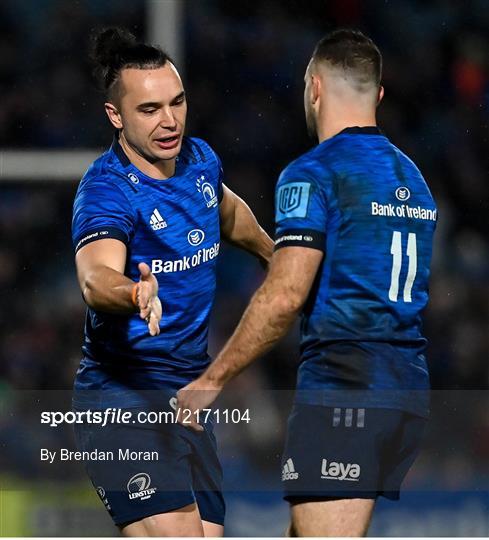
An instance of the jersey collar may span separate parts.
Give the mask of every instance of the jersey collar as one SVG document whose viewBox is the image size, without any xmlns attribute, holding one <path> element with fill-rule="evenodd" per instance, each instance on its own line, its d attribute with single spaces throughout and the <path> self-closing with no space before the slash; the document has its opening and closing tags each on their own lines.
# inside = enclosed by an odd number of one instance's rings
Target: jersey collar
<svg viewBox="0 0 489 540">
<path fill-rule="evenodd" d="M 130 167 L 131 163 L 129 159 L 123 150 L 119 143 L 119 135 L 117 131 L 114 135 L 113 140 L 111 147 L 112 150 L 117 157 L 121 163 L 124 168 Z"/>
<path fill-rule="evenodd" d="M 337 135 L 348 134 L 352 134 L 373 135 L 384 135 L 381 129 L 376 126 L 372 126 L 360 127 L 357 126 L 353 127 L 348 127 L 339 132 Z"/>
<path fill-rule="evenodd" d="M 126 168 L 130 167 L 135 169 L 138 173 L 143 175 L 152 180 L 156 180 L 146 175 L 141 171 L 131 162 L 119 143 L 119 133 L 117 130 L 114 134 L 113 139 L 111 146 L 112 151 L 120 162 L 122 167 Z M 186 146 L 187 137 L 184 137 L 180 154 L 176 157 L 176 167 L 175 176 L 179 175 L 177 171 L 182 160 L 181 157 Z M 197 161 L 192 154 L 191 158 L 186 158 L 186 162 L 190 160 L 194 163 L 198 162 Z M 199 152 L 201 152 L 199 147 Z"/>
</svg>

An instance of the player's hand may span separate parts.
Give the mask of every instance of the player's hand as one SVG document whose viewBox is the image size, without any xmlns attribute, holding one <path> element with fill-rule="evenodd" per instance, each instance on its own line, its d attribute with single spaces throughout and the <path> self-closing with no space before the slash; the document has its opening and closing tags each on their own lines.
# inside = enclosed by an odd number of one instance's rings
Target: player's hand
<svg viewBox="0 0 489 540">
<path fill-rule="evenodd" d="M 198 422 L 197 410 L 200 412 L 209 407 L 215 400 L 221 391 L 222 387 L 206 379 L 203 375 L 177 392 L 177 418 L 179 423 L 196 431 L 203 431 L 204 429 Z"/>
<path fill-rule="evenodd" d="M 140 279 L 137 285 L 137 290 L 136 295 L 137 305 L 140 311 L 140 317 L 147 322 L 150 335 L 153 336 L 160 334 L 159 324 L 162 316 L 162 307 L 161 302 L 158 296 L 158 281 L 152 273 L 149 266 L 145 263 L 139 263 L 138 268 L 141 274 Z"/>
</svg>

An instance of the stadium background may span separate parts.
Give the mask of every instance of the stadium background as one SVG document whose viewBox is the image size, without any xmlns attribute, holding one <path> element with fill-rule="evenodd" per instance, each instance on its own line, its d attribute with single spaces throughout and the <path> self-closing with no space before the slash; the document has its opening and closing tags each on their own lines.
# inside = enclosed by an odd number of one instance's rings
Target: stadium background
<svg viewBox="0 0 489 540">
<path fill-rule="evenodd" d="M 489 534 L 489 398 L 489 177 L 488 129 L 489 115 L 489 6 L 487 0 L 391 0 L 307 0 L 230 2 L 225 0 L 71 0 L 6 0 L 0 4 L 0 408 L 0 535 L 111 535 L 115 531 L 81 469 L 40 466 L 39 446 L 71 445 L 71 430 L 41 428 L 30 391 L 69 390 L 79 360 L 84 308 L 76 281 L 70 237 L 71 206 L 77 182 L 91 159 L 111 142 L 111 132 L 102 108 L 103 98 L 93 87 L 87 56 L 87 39 L 92 27 L 111 24 L 126 25 L 139 36 L 167 45 L 183 75 L 189 101 L 188 132 L 208 140 L 222 158 L 227 184 L 248 202 L 263 225 L 272 234 L 274 184 L 282 167 L 313 144 L 306 136 L 302 109 L 303 73 L 314 44 L 324 32 L 336 26 L 357 26 L 371 35 L 383 52 L 385 97 L 379 112 L 379 123 L 393 142 L 415 159 L 429 182 L 439 206 L 440 214 L 425 331 L 430 340 L 428 355 L 435 392 L 432 421 L 423 453 L 407 482 L 407 491 L 400 504 L 381 502 L 371 530 L 376 535 L 417 535 L 484 536 Z M 228 493 L 228 535 L 282 535 L 288 512 L 278 493 L 278 459 L 286 411 L 280 390 L 292 388 L 297 362 L 297 337 L 294 333 L 234 384 L 232 405 L 259 401 L 261 414 L 252 425 L 220 430 L 220 444 L 228 485 L 242 484 Z M 211 335 L 211 350 L 215 352 L 230 334 L 250 296 L 263 277 L 258 264 L 235 250 L 224 248 L 219 267 L 219 292 L 215 307 Z"/>
</svg>

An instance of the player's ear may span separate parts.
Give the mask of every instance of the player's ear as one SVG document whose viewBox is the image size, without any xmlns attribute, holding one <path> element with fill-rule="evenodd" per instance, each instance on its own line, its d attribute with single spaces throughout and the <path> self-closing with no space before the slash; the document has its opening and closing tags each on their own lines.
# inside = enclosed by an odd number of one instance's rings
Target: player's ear
<svg viewBox="0 0 489 540">
<path fill-rule="evenodd" d="M 384 96 L 384 87 L 382 86 L 380 86 L 379 89 L 377 101 L 377 105 L 379 105 Z"/>
<path fill-rule="evenodd" d="M 113 103 L 107 102 L 104 105 L 106 113 L 112 125 L 117 129 L 122 129 L 123 127 L 121 116 L 119 111 Z"/>
<path fill-rule="evenodd" d="M 311 91 L 311 100 L 313 105 L 316 105 L 318 100 L 320 96 L 321 86 L 321 82 L 320 78 L 316 75 L 312 75 L 311 78 L 312 78 Z"/>
</svg>

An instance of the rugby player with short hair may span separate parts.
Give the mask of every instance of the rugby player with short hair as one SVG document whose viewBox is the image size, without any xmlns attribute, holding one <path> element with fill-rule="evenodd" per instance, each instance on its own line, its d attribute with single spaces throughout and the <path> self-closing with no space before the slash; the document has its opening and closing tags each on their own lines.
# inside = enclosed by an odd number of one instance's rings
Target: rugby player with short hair
<svg viewBox="0 0 489 540">
<path fill-rule="evenodd" d="M 193 410 L 207 408 L 230 379 L 262 354 L 287 332 L 297 315 L 301 312 L 301 356 L 294 407 L 290 416 L 282 466 L 282 477 L 286 500 L 291 504 L 291 536 L 357 536 L 366 535 L 377 496 L 399 499 L 400 486 L 418 451 L 428 411 L 429 374 L 423 353 L 427 342 L 421 333 L 421 313 L 428 301 L 428 283 L 433 237 L 437 217 L 435 204 L 425 181 L 414 163 L 388 140 L 376 124 L 376 109 L 384 94 L 381 84 L 382 59 L 379 50 L 369 38 L 355 30 L 337 30 L 324 37 L 317 45 L 305 73 L 304 105 L 308 130 L 320 140 L 318 145 L 288 165 L 280 176 L 276 191 L 276 232 L 275 251 L 268 276 L 254 296 L 232 337 L 203 375 L 178 393 L 179 407 Z"/>
<path fill-rule="evenodd" d="M 209 364 L 207 345 L 209 318 L 216 287 L 216 259 L 219 252 L 220 236 L 267 263 L 272 256 L 273 242 L 257 222 L 249 207 L 223 184 L 223 172 L 219 158 L 204 140 L 184 136 L 187 107 L 185 91 L 175 65 L 161 49 L 137 42 L 133 36 L 122 29 L 107 29 L 95 35 L 94 55 L 107 97 L 104 109 L 116 132 L 111 148 L 91 165 L 79 185 L 74 204 L 73 231 L 78 279 L 88 307 L 82 360 L 75 380 L 74 409 L 82 411 L 115 407 L 138 413 L 154 404 L 169 413 L 177 390 L 197 377 Z M 222 472 L 216 452 L 216 442 L 210 422 L 203 433 L 193 434 L 179 424 L 115 424 L 102 427 L 86 423 L 76 426 L 77 443 L 81 451 L 99 451 L 101 456 L 116 456 L 117 464 L 95 459 L 87 464 L 88 475 L 111 516 L 125 536 L 223 536 L 224 504 L 221 492 Z M 117 459 L 119 449 L 126 449 L 143 460 Z M 157 454 L 157 461 L 145 460 Z"/>
</svg>

